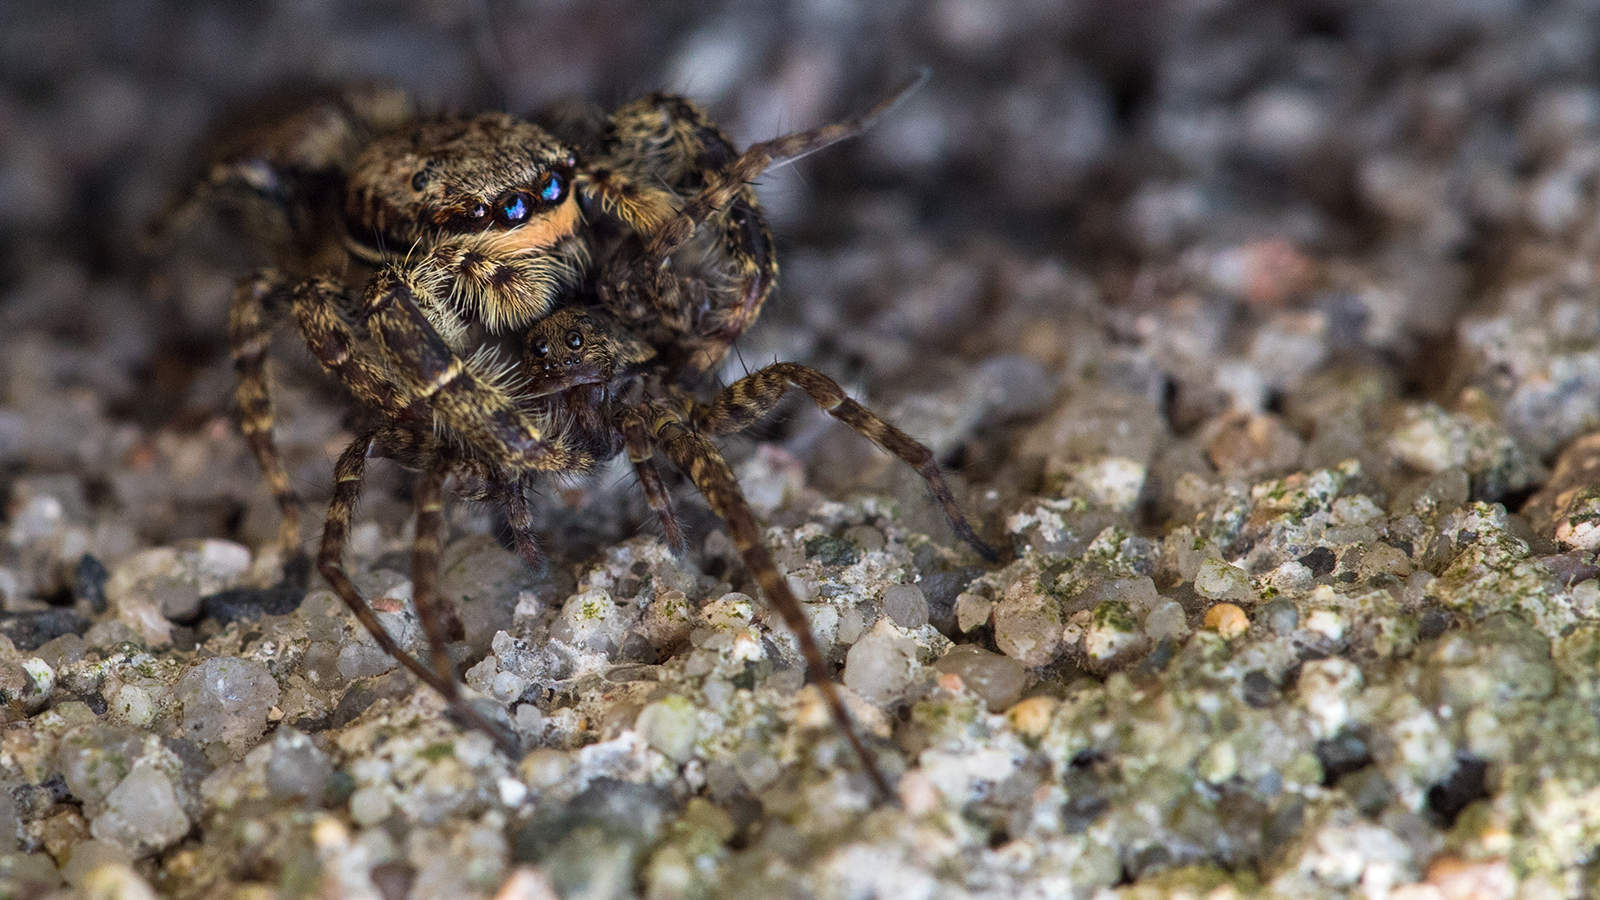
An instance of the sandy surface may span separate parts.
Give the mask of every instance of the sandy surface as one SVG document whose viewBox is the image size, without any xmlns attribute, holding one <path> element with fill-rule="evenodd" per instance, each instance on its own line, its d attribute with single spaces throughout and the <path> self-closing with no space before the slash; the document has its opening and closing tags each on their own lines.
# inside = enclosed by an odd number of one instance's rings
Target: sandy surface
<svg viewBox="0 0 1600 900">
<path fill-rule="evenodd" d="M 412 2 L 243 6 L 152 1 L 7 8 L 0 17 L 0 529 L 0 898 L 19 897 L 1208 897 L 1576 898 L 1600 885 L 1600 529 L 1599 302 L 1599 22 L 1582 3 L 1290 2 L 735 4 Z M 778 358 L 813 364 L 935 449 L 1001 563 L 988 565 L 950 533 L 914 473 L 799 401 L 727 451 L 898 798 L 877 801 L 717 520 L 679 484 L 694 551 L 673 559 L 625 467 L 545 486 L 534 518 L 552 565 L 535 573 L 500 545 L 494 509 L 450 504 L 441 588 L 464 622 L 463 672 L 527 748 L 516 760 L 444 718 L 440 700 L 395 668 L 319 581 L 307 592 L 278 589 L 277 511 L 233 425 L 225 330 L 230 286 L 260 258 L 211 229 L 153 246 L 146 225 L 191 182 L 217 123 L 311 85 L 373 81 L 406 88 L 432 109 L 534 111 L 575 95 L 609 105 L 661 88 L 697 96 L 742 144 L 860 110 L 925 64 L 933 80 L 870 134 L 768 175 L 761 190 L 784 266 L 779 291 L 722 376 Z M 289 335 L 276 347 L 280 445 L 316 519 L 356 417 Z M 350 543 L 350 566 L 398 640 L 418 645 L 408 568 L 411 474 L 376 462 Z"/>
</svg>

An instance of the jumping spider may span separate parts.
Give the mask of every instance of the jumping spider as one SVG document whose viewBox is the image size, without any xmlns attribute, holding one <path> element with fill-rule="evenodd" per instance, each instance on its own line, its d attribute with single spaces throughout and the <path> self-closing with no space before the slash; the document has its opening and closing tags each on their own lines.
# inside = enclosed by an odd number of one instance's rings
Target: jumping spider
<svg viewBox="0 0 1600 900">
<path fill-rule="evenodd" d="M 858 134 L 916 83 L 860 116 L 737 150 L 700 109 L 681 97 L 658 93 L 563 130 L 565 141 L 541 126 L 503 114 L 424 118 L 397 94 L 347 91 L 259 129 L 219 162 L 179 214 L 222 205 L 241 215 L 247 233 L 269 250 L 277 266 L 246 279 L 237 290 L 229 319 L 242 431 L 282 511 L 281 540 L 292 561 L 300 545 L 300 503 L 273 442 L 265 353 L 272 330 L 291 319 L 321 366 L 340 380 L 374 421 L 339 457 L 316 567 L 383 649 L 446 698 L 454 712 L 516 756 L 518 743 L 463 697 L 446 649 L 452 635 L 435 597 L 442 492 L 451 476 L 458 494 L 502 507 L 517 551 L 533 567 L 544 563 L 532 533 L 527 494 L 542 473 L 581 473 L 625 451 L 674 552 L 684 552 L 683 532 L 655 458 L 659 453 L 685 473 L 723 521 L 752 575 L 798 638 L 810 675 L 877 788 L 888 785 L 856 732 L 798 602 L 762 542 L 760 526 L 712 437 L 740 432 L 770 412 L 792 383 L 824 409 L 917 469 L 958 534 L 988 560 L 995 555 L 966 521 L 929 450 L 847 396 L 833 379 L 802 365 L 781 362 L 758 370 L 702 401 L 696 391 L 760 312 L 778 272 L 772 241 L 750 182 L 768 168 Z M 414 601 L 430 645 L 430 665 L 413 658 L 389 637 L 344 570 L 343 551 L 368 456 L 377 453 L 419 471 L 412 570 Z"/>
</svg>

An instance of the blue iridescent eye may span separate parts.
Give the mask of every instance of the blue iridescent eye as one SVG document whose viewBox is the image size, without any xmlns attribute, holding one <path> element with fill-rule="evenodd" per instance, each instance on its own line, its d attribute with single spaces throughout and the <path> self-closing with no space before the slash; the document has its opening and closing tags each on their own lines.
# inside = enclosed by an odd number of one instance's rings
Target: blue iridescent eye
<svg viewBox="0 0 1600 900">
<path fill-rule="evenodd" d="M 539 194 L 540 199 L 546 203 L 554 203 L 562 198 L 565 188 L 563 177 L 558 173 L 551 173 L 545 185 L 541 190 Z"/>
<path fill-rule="evenodd" d="M 531 213 L 531 207 L 528 196 L 521 192 L 513 192 L 504 196 L 497 201 L 495 207 L 495 217 L 501 224 L 508 225 L 520 224 L 528 218 Z"/>
</svg>

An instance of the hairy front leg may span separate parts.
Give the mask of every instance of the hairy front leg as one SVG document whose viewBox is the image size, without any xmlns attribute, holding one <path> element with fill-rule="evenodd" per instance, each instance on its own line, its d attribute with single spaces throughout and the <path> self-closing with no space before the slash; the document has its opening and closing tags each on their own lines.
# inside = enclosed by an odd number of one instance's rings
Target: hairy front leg
<svg viewBox="0 0 1600 900">
<path fill-rule="evenodd" d="M 559 432 L 547 432 L 509 387 L 510 373 L 485 352 L 462 358 L 440 334 L 419 305 L 419 295 L 395 270 L 386 270 L 373 277 L 365 294 L 364 311 L 367 327 L 392 377 L 409 394 L 427 406 L 437 421 L 455 432 L 465 444 L 477 448 L 498 467 L 509 472 L 542 471 L 584 471 L 593 466 L 592 456 L 570 446 Z"/>
<path fill-rule="evenodd" d="M 292 306 L 295 318 L 309 349 L 322 367 L 337 378 L 362 404 L 390 421 L 420 420 L 427 417 L 404 386 L 391 375 L 368 341 L 364 340 L 346 319 L 342 310 L 349 306 L 349 291 L 342 282 L 329 276 L 305 281 L 294 288 Z"/>
</svg>

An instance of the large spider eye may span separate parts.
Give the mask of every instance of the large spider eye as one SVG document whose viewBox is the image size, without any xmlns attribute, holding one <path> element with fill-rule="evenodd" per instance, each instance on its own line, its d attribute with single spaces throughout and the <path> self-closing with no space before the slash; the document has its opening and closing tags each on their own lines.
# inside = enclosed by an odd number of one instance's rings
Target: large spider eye
<svg viewBox="0 0 1600 900">
<path fill-rule="evenodd" d="M 424 190 L 430 179 L 428 171 L 425 169 L 416 172 L 411 181 L 411 185 L 414 191 L 420 192 Z"/>
<path fill-rule="evenodd" d="M 560 173 L 552 172 L 548 177 L 546 182 L 539 192 L 539 199 L 545 203 L 554 203 L 560 200 L 565 194 L 565 180 Z"/>
<path fill-rule="evenodd" d="M 531 205 L 527 194 L 520 192 L 510 192 L 499 199 L 495 206 L 495 218 L 502 224 L 510 226 L 520 224 L 528 219 L 531 212 Z"/>
<path fill-rule="evenodd" d="M 543 358 L 547 356 L 550 348 L 547 340 L 540 338 L 531 343 L 531 351 L 536 358 Z"/>
<path fill-rule="evenodd" d="M 564 336 L 565 342 L 569 349 L 576 350 L 580 349 L 583 344 L 583 338 L 580 332 L 576 330 L 568 330 Z"/>
</svg>

